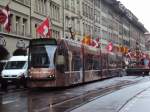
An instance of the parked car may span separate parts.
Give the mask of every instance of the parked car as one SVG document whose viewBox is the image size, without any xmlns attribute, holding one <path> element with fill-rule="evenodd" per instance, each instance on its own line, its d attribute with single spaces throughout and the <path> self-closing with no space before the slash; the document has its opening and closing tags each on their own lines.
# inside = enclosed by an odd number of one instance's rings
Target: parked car
<svg viewBox="0 0 150 112">
<path fill-rule="evenodd" d="M 8 83 L 10 83 L 15 84 L 18 89 L 20 86 L 21 85 L 26 86 L 27 71 L 28 65 L 28 56 L 12 56 L 7 62 L 3 70 L 2 71 L 2 87 L 7 88 Z"/>
</svg>

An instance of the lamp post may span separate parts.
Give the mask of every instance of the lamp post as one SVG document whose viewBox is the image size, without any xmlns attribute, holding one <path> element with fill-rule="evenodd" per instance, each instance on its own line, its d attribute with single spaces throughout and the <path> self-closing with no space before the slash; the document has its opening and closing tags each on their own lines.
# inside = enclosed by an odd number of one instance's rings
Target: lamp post
<svg viewBox="0 0 150 112">
<path fill-rule="evenodd" d="M 75 40 L 74 39 L 74 33 L 73 35 L 74 32 L 72 30 L 72 21 L 74 21 L 76 19 L 83 19 L 81 17 L 75 16 L 70 16 L 72 17 L 66 16 L 69 21 L 69 23 L 67 27 L 68 27 L 70 35 L 71 35 L 71 39 Z"/>
<path fill-rule="evenodd" d="M 71 35 L 71 39 L 73 39 L 74 41 L 74 36 L 72 30 L 72 26 L 71 21 L 70 22 L 68 26 L 69 31 Z M 71 20 L 74 20 L 73 17 Z M 70 21 L 70 17 L 69 19 Z"/>
</svg>

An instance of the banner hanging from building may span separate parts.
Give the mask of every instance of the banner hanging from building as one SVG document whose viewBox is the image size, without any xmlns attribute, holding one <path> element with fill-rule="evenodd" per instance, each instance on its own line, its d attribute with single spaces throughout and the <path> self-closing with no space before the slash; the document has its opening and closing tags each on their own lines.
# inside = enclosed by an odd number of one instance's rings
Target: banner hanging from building
<svg viewBox="0 0 150 112">
<path fill-rule="evenodd" d="M 2 24 L 7 32 L 10 32 L 11 21 L 10 18 L 10 10 L 9 5 L 6 5 L 5 8 L 1 9 L 0 10 L 0 24 Z"/>
</svg>

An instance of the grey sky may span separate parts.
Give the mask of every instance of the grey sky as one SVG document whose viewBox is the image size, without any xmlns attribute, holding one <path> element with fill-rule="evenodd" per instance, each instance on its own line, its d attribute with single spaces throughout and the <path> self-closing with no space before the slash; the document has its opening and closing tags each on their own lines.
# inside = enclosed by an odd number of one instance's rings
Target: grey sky
<svg viewBox="0 0 150 112">
<path fill-rule="evenodd" d="M 138 18 L 140 22 L 144 24 L 145 28 L 149 31 L 150 31 L 150 11 L 149 13 L 150 9 L 150 0 L 117 0 L 119 1 L 128 9 Z"/>
</svg>

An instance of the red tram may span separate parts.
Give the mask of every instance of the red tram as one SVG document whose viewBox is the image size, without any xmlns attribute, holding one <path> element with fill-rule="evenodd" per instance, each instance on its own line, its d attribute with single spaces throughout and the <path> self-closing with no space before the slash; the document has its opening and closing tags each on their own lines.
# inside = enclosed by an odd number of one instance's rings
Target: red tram
<svg viewBox="0 0 150 112">
<path fill-rule="evenodd" d="M 96 48 L 89 46 L 81 44 L 81 43 L 66 39 L 64 39 L 60 40 L 43 38 L 44 39 L 33 39 L 30 41 L 29 50 L 29 75 L 28 86 L 32 88 L 33 87 L 65 87 L 78 84 L 99 80 L 105 78 L 107 78 L 117 76 L 120 74 L 122 67 L 122 56 L 118 54 L 106 52 L 106 50 L 100 50 L 100 48 Z"/>
</svg>

